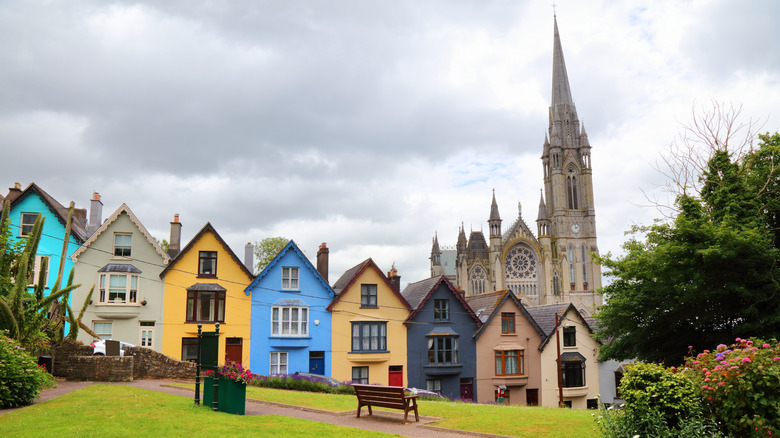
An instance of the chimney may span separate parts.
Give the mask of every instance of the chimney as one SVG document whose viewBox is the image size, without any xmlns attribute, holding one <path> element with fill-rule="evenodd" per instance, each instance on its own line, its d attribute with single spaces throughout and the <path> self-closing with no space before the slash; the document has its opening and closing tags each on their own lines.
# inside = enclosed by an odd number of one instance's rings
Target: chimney
<svg viewBox="0 0 780 438">
<path fill-rule="evenodd" d="M 394 265 L 394 263 L 391 269 L 387 274 L 387 277 L 390 283 L 397 292 L 400 292 L 400 282 L 401 276 L 397 275 L 397 271 Z"/>
<path fill-rule="evenodd" d="M 10 188 L 8 193 L 5 198 L 7 202 L 12 202 L 21 195 L 22 191 L 21 189 L 21 185 L 19 182 L 15 182 L 14 187 Z"/>
<path fill-rule="evenodd" d="M 102 208 L 103 204 L 101 201 L 101 195 L 97 192 L 93 192 L 93 196 L 90 202 L 90 208 L 89 221 L 87 227 L 87 233 L 90 237 L 100 226 L 102 222 Z"/>
<path fill-rule="evenodd" d="M 245 247 L 245 265 L 248 270 L 254 274 L 255 271 L 254 266 L 254 245 L 250 242 L 248 242 Z"/>
<path fill-rule="evenodd" d="M 317 270 L 327 284 L 328 282 L 329 258 L 329 250 L 324 241 L 319 248 L 317 254 Z"/>
<path fill-rule="evenodd" d="M 180 247 L 181 233 L 182 224 L 179 221 L 179 214 L 175 214 L 173 222 L 171 222 L 171 230 L 168 250 L 167 253 L 171 258 L 175 258 L 179 253 L 181 249 Z"/>
</svg>

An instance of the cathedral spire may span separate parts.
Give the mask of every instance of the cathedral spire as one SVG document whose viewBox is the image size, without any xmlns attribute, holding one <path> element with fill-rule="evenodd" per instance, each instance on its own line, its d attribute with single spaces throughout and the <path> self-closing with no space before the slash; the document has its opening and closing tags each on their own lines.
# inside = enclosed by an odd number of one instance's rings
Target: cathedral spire
<svg viewBox="0 0 780 438">
<path fill-rule="evenodd" d="M 557 24 L 557 17 L 554 17 L 554 37 L 553 62 L 552 105 L 554 108 L 561 104 L 566 104 L 573 107 L 573 104 L 565 62 Z"/>
<path fill-rule="evenodd" d="M 490 230 L 490 238 L 501 237 L 501 221 L 495 196 L 495 189 L 493 189 L 493 195 L 490 214 L 488 222 Z"/>
</svg>

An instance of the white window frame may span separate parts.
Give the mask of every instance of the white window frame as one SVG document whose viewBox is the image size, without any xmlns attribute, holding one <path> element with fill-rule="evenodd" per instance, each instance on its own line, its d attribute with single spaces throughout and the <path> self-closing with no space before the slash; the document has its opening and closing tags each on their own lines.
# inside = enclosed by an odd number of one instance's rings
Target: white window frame
<svg viewBox="0 0 780 438">
<path fill-rule="evenodd" d="M 369 366 L 357 366 L 352 368 L 352 381 L 357 383 L 364 384 L 369 384 Z"/>
<path fill-rule="evenodd" d="M 99 294 L 98 301 L 100 304 L 121 305 L 139 305 L 138 300 L 138 284 L 140 280 L 138 275 L 134 274 L 128 274 L 112 273 L 101 273 L 99 276 Z M 112 300 L 110 297 L 112 293 L 111 290 L 111 277 L 125 277 L 125 282 L 124 291 L 125 296 L 124 300 Z"/>
<path fill-rule="evenodd" d="M 426 379 L 426 390 L 429 391 L 434 392 L 441 393 L 441 380 L 439 379 Z"/>
<path fill-rule="evenodd" d="M 299 279 L 299 267 L 282 267 L 282 277 L 281 290 L 300 290 Z"/>
<path fill-rule="evenodd" d="M 31 233 L 35 223 L 40 215 L 40 213 L 21 213 L 20 218 L 19 237 L 23 237 Z M 25 217 L 30 217 L 30 216 L 34 217 L 32 223 L 25 222 Z M 28 228 L 27 232 L 25 232 L 25 228 Z"/>
<path fill-rule="evenodd" d="M 270 364 L 269 375 L 275 375 L 288 374 L 288 352 L 276 351 L 272 351 L 270 354 Z"/>
<path fill-rule="evenodd" d="M 103 320 L 96 320 L 92 322 L 92 329 L 94 333 L 100 336 L 100 338 L 94 338 L 93 336 L 93 341 L 96 341 L 100 339 L 104 340 L 108 340 L 112 339 L 113 321 Z M 98 330 L 98 325 L 102 325 L 101 330 Z M 105 330 L 107 327 L 109 330 L 107 333 Z"/>
<path fill-rule="evenodd" d="M 125 233 L 115 232 L 113 240 L 113 250 L 112 257 L 115 258 L 127 259 L 131 258 L 132 252 L 132 233 Z M 126 236 L 130 238 L 130 241 L 126 244 L 119 245 L 117 242 L 117 237 L 123 237 Z M 127 255 L 117 254 L 117 248 L 127 249 Z"/>
<path fill-rule="evenodd" d="M 39 278 L 44 259 L 46 259 L 46 270 L 44 274 L 44 288 L 48 288 L 48 279 L 51 260 L 51 256 L 36 255 L 35 257 L 34 268 L 32 272 L 32 278 L 27 287 L 33 287 L 38 285 Z"/>
<path fill-rule="evenodd" d="M 155 327 L 156 325 L 154 321 L 139 321 L 139 335 L 138 346 L 152 349 L 154 345 L 155 337 Z"/>
<path fill-rule="evenodd" d="M 308 337 L 308 307 L 292 306 L 273 306 L 271 310 L 271 335 L 285 337 Z"/>
</svg>

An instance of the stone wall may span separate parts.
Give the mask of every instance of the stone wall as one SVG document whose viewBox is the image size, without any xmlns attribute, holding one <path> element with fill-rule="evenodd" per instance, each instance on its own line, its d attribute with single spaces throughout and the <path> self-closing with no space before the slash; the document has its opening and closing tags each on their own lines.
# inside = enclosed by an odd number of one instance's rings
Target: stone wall
<svg viewBox="0 0 780 438">
<path fill-rule="evenodd" d="M 66 339 L 62 344 L 53 348 L 49 355 L 53 356 L 53 375 L 71 380 L 122 381 L 127 381 L 137 379 L 195 379 L 196 367 L 193 363 L 180 361 L 146 348 L 138 347 L 125 348 L 125 357 L 115 357 L 93 356 L 93 348 Z"/>
</svg>

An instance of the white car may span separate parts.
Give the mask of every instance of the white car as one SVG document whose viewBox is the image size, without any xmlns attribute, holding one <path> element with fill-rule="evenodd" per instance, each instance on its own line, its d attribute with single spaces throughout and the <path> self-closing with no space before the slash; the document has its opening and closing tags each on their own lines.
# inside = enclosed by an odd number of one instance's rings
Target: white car
<svg viewBox="0 0 780 438">
<path fill-rule="evenodd" d="M 104 356 L 106 352 L 106 347 L 105 340 L 98 340 L 100 341 L 95 341 L 90 344 L 93 348 L 93 355 L 99 355 Z M 134 345 L 120 341 L 120 356 L 124 356 L 124 349 L 128 347 L 136 347 Z"/>
</svg>

